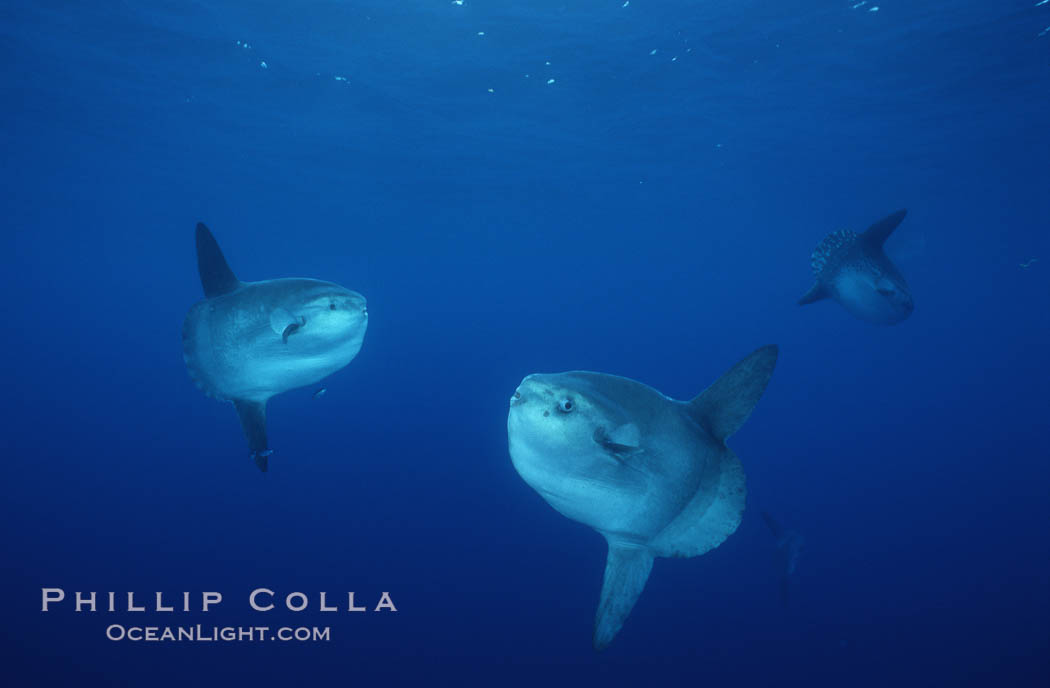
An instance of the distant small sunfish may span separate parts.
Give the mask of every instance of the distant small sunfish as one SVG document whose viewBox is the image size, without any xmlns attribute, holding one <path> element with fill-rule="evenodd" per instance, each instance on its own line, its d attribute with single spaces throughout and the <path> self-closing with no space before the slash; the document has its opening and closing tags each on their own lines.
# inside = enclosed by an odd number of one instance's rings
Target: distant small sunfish
<svg viewBox="0 0 1050 688">
<path fill-rule="evenodd" d="M 189 374 L 206 395 L 233 402 L 258 469 L 266 472 L 270 453 L 266 433 L 266 402 L 274 395 L 317 382 L 347 365 L 360 351 L 368 322 L 365 297 L 331 282 L 300 278 L 278 279 L 243 283 L 234 276 L 210 230 L 199 222 L 195 231 L 199 273 L 206 298 L 193 306 L 185 318 L 182 334 L 184 358 Z"/>
<path fill-rule="evenodd" d="M 312 396 L 313 399 L 318 399 L 325 395 L 327 391 L 327 387 L 322 387 L 316 390 Z"/>
<path fill-rule="evenodd" d="M 835 300 L 857 318 L 879 325 L 893 325 L 909 317 L 915 308 L 907 282 L 883 250 L 883 244 L 904 218 L 908 211 L 900 210 L 873 225 L 860 234 L 845 230 L 836 231 L 826 236 L 812 253 L 811 265 L 817 283 L 798 301 L 799 305 L 806 305 L 827 298 Z"/>
<path fill-rule="evenodd" d="M 608 554 L 593 635 L 594 648 L 603 650 L 620 630 L 646 584 L 655 557 L 695 557 L 718 546 L 737 529 L 745 507 L 746 489 L 742 463 L 724 443 L 745 422 L 767 385 L 776 363 L 777 347 L 768 345 L 747 356 L 691 402 L 674 401 L 644 384 L 618 376 L 583 371 L 528 375 L 511 397 L 508 419 L 509 454 L 519 475 L 563 516 L 596 529 L 608 542 Z"/>
<path fill-rule="evenodd" d="M 763 511 L 762 516 L 775 539 L 778 564 L 780 571 L 780 594 L 782 603 L 786 607 L 789 603 L 790 584 L 795 575 L 800 557 L 805 545 L 805 538 L 796 531 L 785 529 L 767 512 Z"/>
</svg>

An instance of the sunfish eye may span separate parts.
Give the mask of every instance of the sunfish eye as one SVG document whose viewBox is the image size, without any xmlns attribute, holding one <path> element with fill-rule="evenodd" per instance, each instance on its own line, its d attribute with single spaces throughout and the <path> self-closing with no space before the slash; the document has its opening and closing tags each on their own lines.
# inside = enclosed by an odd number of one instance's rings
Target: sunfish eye
<svg viewBox="0 0 1050 688">
<path fill-rule="evenodd" d="M 335 303 L 330 303 L 329 309 L 333 311 L 336 310 L 336 306 Z"/>
<path fill-rule="evenodd" d="M 575 405 L 573 401 L 567 398 L 562 398 L 558 403 L 558 409 L 563 413 L 569 413 L 575 409 Z"/>
</svg>

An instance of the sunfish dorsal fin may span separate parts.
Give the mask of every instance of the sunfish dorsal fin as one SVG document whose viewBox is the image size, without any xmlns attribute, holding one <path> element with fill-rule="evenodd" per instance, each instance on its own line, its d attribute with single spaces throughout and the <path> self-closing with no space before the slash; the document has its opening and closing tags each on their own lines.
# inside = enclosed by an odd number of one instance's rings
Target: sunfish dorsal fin
<svg viewBox="0 0 1050 688">
<path fill-rule="evenodd" d="M 610 540 L 609 547 L 600 600 L 596 615 L 593 643 L 596 650 L 603 650 L 612 640 L 622 627 L 645 586 L 650 573 L 654 558 L 647 548 L 621 544 Z"/>
<path fill-rule="evenodd" d="M 237 412 L 253 458 L 261 471 L 266 472 L 268 468 L 268 458 L 271 452 L 268 447 L 266 432 L 266 402 L 234 399 L 233 403 Z"/>
<path fill-rule="evenodd" d="M 231 292 L 237 289 L 241 284 L 229 267 L 214 237 L 208 228 L 202 223 L 198 223 L 196 227 L 196 245 L 199 271 L 203 289 L 206 297 L 210 298 Z"/>
<path fill-rule="evenodd" d="M 907 209 L 901 209 L 877 222 L 864 231 L 861 236 L 864 241 L 869 247 L 876 248 L 881 248 L 888 238 L 905 217 L 907 213 Z"/>
<path fill-rule="evenodd" d="M 767 386 L 777 360 L 778 349 L 774 344 L 760 348 L 739 362 L 704 391 L 686 405 L 688 414 L 716 439 L 722 442 L 737 431 L 747 419 Z"/>
</svg>

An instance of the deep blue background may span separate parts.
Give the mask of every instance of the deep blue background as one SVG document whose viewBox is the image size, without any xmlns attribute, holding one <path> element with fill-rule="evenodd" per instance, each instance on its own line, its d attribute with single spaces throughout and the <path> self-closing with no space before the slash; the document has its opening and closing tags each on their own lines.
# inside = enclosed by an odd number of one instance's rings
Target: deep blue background
<svg viewBox="0 0 1050 688">
<path fill-rule="evenodd" d="M 0 6 L 3 167 L 4 461 L 0 505 L 3 685 L 160 685 L 446 683 L 773 685 L 1045 685 L 1050 678 L 1050 441 L 1047 436 L 1050 328 L 1050 33 L 1050 6 L 1024 1 L 885 0 L 876 13 L 850 2 L 615 0 L 276 2 L 37 2 Z M 506 400 L 524 374 L 582 368 L 629 375 L 680 399 L 693 396 L 742 356 L 765 342 L 781 345 L 780 366 L 753 417 L 731 443 L 749 474 L 749 509 L 738 532 L 708 556 L 658 561 L 641 600 L 614 645 L 598 656 L 589 645 L 605 552 L 601 537 L 553 512 L 512 470 L 505 443 Z M 191 234 L 198 219 L 210 224 L 242 280 L 306 275 L 340 282 L 369 298 L 370 327 L 362 352 L 317 401 L 303 388 L 270 403 L 271 473 L 252 467 L 233 410 L 196 391 L 181 362 L 180 321 L 200 293 Z M 42 586 L 104 591 L 222 591 L 227 601 L 211 615 L 146 615 L 148 623 L 332 625 L 331 644 L 136 644 L 105 641 L 104 626 L 142 617 L 38 610 Z M 799 309 L 794 302 L 810 285 L 808 253 L 828 230 L 863 227 L 901 206 L 911 212 L 889 245 L 914 289 L 916 313 L 896 328 L 869 327 L 830 302 Z M 394 597 L 398 614 L 249 614 L 245 596 L 253 587 Z M 756 514 L 766 508 L 808 538 L 791 609 L 780 608 L 771 537 Z"/>
</svg>

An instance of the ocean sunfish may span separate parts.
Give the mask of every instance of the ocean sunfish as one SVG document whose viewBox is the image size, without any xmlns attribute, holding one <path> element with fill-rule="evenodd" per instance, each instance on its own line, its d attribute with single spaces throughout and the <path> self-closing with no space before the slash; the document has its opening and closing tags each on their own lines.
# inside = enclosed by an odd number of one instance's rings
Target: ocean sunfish
<svg viewBox="0 0 1050 688">
<path fill-rule="evenodd" d="M 266 403 L 273 395 L 314 383 L 347 365 L 361 349 L 368 321 L 365 297 L 333 283 L 305 278 L 290 278 L 241 283 L 230 269 L 214 237 L 204 224 L 196 225 L 197 262 L 206 299 L 195 304 L 185 318 L 182 333 L 184 360 L 191 377 L 206 395 L 234 403 L 255 462 L 262 472 L 267 470 L 270 453 L 266 435 Z"/>
<path fill-rule="evenodd" d="M 783 527 L 776 519 L 767 512 L 763 510 L 762 517 L 775 539 L 777 562 L 780 575 L 780 595 L 782 603 L 786 608 L 789 603 L 790 584 L 796 573 L 799 559 L 805 546 L 805 538 L 797 532 Z"/>
<path fill-rule="evenodd" d="M 799 305 L 805 305 L 827 298 L 837 301 L 856 318 L 880 325 L 893 325 L 909 317 L 914 310 L 914 302 L 907 283 L 899 271 L 883 251 L 883 244 L 905 217 L 907 210 L 900 210 L 873 225 L 860 234 L 845 230 L 840 230 L 827 235 L 812 253 L 811 264 L 817 283 L 798 301 Z"/>
<path fill-rule="evenodd" d="M 715 548 L 737 529 L 746 503 L 745 475 L 740 461 L 724 442 L 745 422 L 766 387 L 777 360 L 777 347 L 768 345 L 747 356 L 691 402 L 676 401 L 639 382 L 617 376 L 585 371 L 528 375 L 511 397 L 508 419 L 509 452 L 514 466 L 523 479 L 562 515 L 596 529 L 608 542 L 608 554 L 593 635 L 594 648 L 603 650 L 620 630 L 646 583 L 655 557 L 694 557 Z"/>
</svg>

